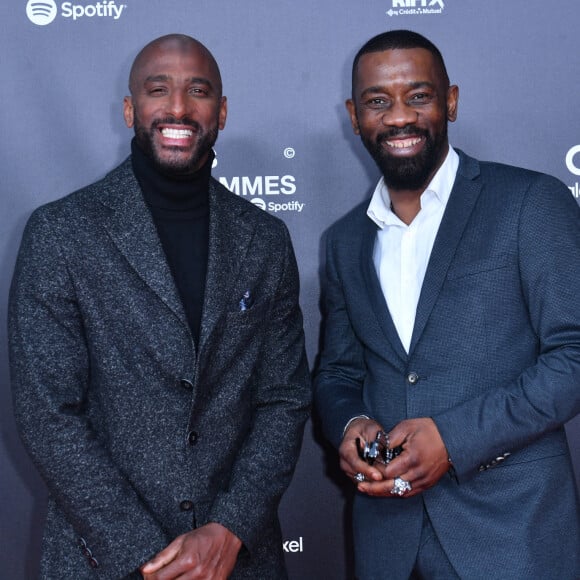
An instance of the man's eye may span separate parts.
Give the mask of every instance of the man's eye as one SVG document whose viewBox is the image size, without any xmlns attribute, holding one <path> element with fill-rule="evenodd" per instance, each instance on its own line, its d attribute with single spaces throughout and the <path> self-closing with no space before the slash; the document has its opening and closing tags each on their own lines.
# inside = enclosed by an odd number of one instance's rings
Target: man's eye
<svg viewBox="0 0 580 580">
<path fill-rule="evenodd" d="M 429 95 L 425 93 L 416 93 L 418 94 L 414 94 L 411 98 L 411 101 L 424 101 L 428 99 L 429 97 Z"/>
</svg>

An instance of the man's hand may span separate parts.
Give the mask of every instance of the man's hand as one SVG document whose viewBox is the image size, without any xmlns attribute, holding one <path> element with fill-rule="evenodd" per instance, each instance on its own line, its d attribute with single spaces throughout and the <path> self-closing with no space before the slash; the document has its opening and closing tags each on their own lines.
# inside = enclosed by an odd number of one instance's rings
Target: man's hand
<svg viewBox="0 0 580 580">
<path fill-rule="evenodd" d="M 364 443 L 374 441 L 378 431 L 382 430 L 381 425 L 374 420 L 363 418 L 358 418 L 351 422 L 346 431 L 339 449 L 340 463 L 340 467 L 348 477 L 356 482 L 354 479 L 355 474 L 362 473 L 368 481 L 379 481 L 383 480 L 383 475 L 377 465 L 371 466 L 365 461 L 360 458 L 359 451 Z M 357 487 L 362 491 L 360 482 Z"/>
<path fill-rule="evenodd" d="M 172 580 L 178 578 L 182 580 L 227 580 L 235 565 L 238 553 L 241 547 L 241 540 L 221 524 L 210 523 L 178 537 L 141 568 L 141 572 L 145 580 Z"/>
<path fill-rule="evenodd" d="M 431 418 L 418 418 L 403 421 L 394 427 L 389 434 L 390 448 L 403 445 L 403 452 L 386 466 L 380 465 L 382 479 L 358 484 L 359 491 L 374 496 L 399 497 L 391 493 L 395 478 L 399 477 L 411 484 L 413 490 L 405 492 L 403 497 L 411 497 L 420 493 L 435 485 L 439 480 L 450 468 L 450 464 L 446 448 L 435 423 Z"/>
</svg>

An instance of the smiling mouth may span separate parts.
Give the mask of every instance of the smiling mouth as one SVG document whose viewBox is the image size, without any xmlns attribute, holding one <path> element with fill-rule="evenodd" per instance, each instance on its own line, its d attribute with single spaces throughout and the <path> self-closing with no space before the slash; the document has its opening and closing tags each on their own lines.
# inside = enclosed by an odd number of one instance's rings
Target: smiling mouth
<svg viewBox="0 0 580 580">
<path fill-rule="evenodd" d="M 161 133 L 163 137 L 170 139 L 190 139 L 193 135 L 193 130 L 189 129 L 183 129 L 167 128 L 161 128 Z"/>
<path fill-rule="evenodd" d="M 398 139 L 393 141 L 389 140 L 385 141 L 388 146 L 396 149 L 400 149 L 409 148 L 414 146 L 420 143 L 423 139 L 423 137 L 413 137 L 415 138 L 402 139 Z"/>
</svg>

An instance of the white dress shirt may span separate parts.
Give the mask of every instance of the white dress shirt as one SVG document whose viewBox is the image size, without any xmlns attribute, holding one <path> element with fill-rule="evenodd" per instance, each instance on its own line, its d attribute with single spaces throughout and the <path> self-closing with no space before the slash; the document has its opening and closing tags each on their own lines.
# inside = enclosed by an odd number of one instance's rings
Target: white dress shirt
<svg viewBox="0 0 580 580">
<path fill-rule="evenodd" d="M 450 146 L 444 162 L 420 197 L 421 210 L 409 225 L 400 220 L 391 209 L 390 195 L 382 177 L 378 183 L 367 210 L 367 216 L 379 226 L 373 252 L 373 261 L 388 308 L 404 348 L 409 352 L 418 301 L 431 252 L 455 179 L 459 163 L 459 156 Z"/>
</svg>

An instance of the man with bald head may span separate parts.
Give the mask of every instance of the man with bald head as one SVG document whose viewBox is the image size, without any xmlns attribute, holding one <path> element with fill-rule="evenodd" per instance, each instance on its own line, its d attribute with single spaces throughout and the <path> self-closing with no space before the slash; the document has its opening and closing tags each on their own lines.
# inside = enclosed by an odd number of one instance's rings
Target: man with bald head
<svg viewBox="0 0 580 580">
<path fill-rule="evenodd" d="M 204 45 L 185 35 L 169 35 L 150 42 L 137 56 L 130 71 L 129 94 L 124 101 L 124 122 L 135 131 L 130 157 L 100 181 L 36 210 L 27 223 L 11 288 L 9 326 L 11 375 L 16 417 L 24 443 L 46 482 L 49 498 L 41 567 L 41 578 L 126 578 L 169 579 L 286 578 L 277 510 L 296 463 L 311 398 L 298 293 L 298 274 L 288 231 L 282 222 L 231 193 L 211 177 L 213 146 L 226 121 L 227 104 L 217 63 Z"/>
</svg>

